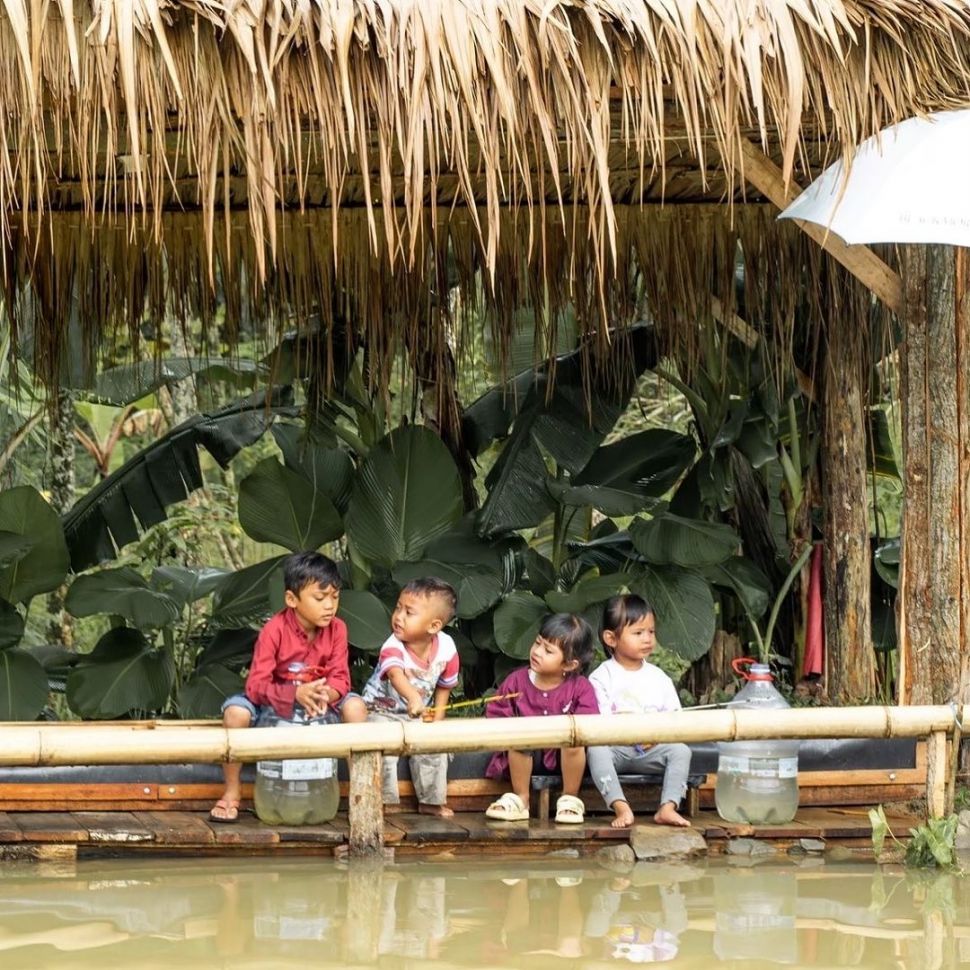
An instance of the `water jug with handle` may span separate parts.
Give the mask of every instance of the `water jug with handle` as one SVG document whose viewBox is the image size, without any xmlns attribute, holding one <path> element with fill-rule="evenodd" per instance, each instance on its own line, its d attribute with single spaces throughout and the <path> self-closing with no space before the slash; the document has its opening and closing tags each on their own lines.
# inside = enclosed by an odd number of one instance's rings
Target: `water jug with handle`
<svg viewBox="0 0 970 970">
<path fill-rule="evenodd" d="M 320 824 L 330 820 L 336 815 L 339 803 L 339 788 L 336 758 L 312 758 L 303 759 L 265 760 L 257 763 L 254 790 L 254 804 L 257 817 L 265 823 L 291 825 Z M 320 718 L 308 718 L 301 705 L 294 703 L 292 719 L 278 718 L 270 721 L 269 726 L 303 725 L 309 730 L 320 730 L 325 722 Z M 322 676 L 322 670 L 295 663 L 288 668 L 287 679 L 297 686 Z"/>
<path fill-rule="evenodd" d="M 718 742 L 718 766 L 715 794 L 716 811 L 725 821 L 755 824 L 785 823 L 794 818 L 798 805 L 798 742 L 789 740 Z M 756 710 L 786 709 L 790 706 L 775 687 L 768 665 L 749 658 L 738 658 L 731 663 L 735 672 L 746 680 L 746 685 L 726 706 L 731 709 L 742 708 Z"/>
</svg>

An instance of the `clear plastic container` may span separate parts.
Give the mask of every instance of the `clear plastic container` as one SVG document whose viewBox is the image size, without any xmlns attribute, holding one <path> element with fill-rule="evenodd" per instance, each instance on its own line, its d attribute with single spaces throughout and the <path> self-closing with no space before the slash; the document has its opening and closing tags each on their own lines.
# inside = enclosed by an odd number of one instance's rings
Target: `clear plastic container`
<svg viewBox="0 0 970 970">
<path fill-rule="evenodd" d="M 789 740 L 720 742 L 715 798 L 718 813 L 725 821 L 756 824 L 785 823 L 793 818 L 798 808 L 798 742 Z M 733 662 L 734 670 L 747 680 L 747 684 L 727 706 L 731 708 L 770 709 L 785 709 L 790 706 L 773 685 L 773 679 L 768 666 L 745 657 Z"/>
<path fill-rule="evenodd" d="M 271 824 L 300 825 L 321 824 L 335 817 L 339 804 L 339 784 L 337 776 L 337 761 L 333 758 L 263 760 L 257 763 L 254 790 L 254 804 L 257 817 L 262 821 Z M 325 725 L 319 720 L 306 718 L 303 708 L 296 704 L 291 721 L 279 717 L 271 726 L 304 725 L 307 730 L 321 730 Z M 303 665 L 294 664 L 289 668 L 293 682 L 299 684 Z"/>
</svg>

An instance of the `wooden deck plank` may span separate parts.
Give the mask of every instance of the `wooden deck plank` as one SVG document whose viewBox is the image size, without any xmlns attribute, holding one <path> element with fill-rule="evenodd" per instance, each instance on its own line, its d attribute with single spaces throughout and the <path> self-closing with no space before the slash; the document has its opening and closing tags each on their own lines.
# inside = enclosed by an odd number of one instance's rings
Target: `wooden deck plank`
<svg viewBox="0 0 970 970">
<path fill-rule="evenodd" d="M 405 835 L 403 828 L 394 824 L 394 819 L 398 816 L 393 815 L 385 815 L 384 822 L 384 842 L 386 846 L 394 846 L 404 841 Z M 341 813 L 327 824 L 343 835 L 345 841 L 349 841 L 349 824 L 345 813 Z"/>
<path fill-rule="evenodd" d="M 21 828 L 11 817 L 7 812 L 0 812 L 0 843 L 10 843 L 19 842 L 24 839 L 24 834 Z"/>
<path fill-rule="evenodd" d="M 398 813 L 388 816 L 393 825 L 403 831 L 405 842 L 462 842 L 468 839 L 468 830 L 453 819 L 413 813 Z"/>
<path fill-rule="evenodd" d="M 328 823 L 316 825 L 296 826 L 272 826 L 279 836 L 280 843 L 300 843 L 343 844 L 347 837 L 345 833 Z"/>
<path fill-rule="evenodd" d="M 207 816 L 203 816 L 205 823 L 213 833 L 215 843 L 219 845 L 232 845 L 263 846 L 280 843 L 279 836 L 272 827 L 261 822 L 253 815 L 241 810 L 237 820 L 232 823 L 220 823 L 209 820 Z"/>
<path fill-rule="evenodd" d="M 88 842 L 88 831 L 75 818 L 70 812 L 17 812 L 10 814 L 10 819 L 23 831 L 24 841 L 37 842 Z"/>
<path fill-rule="evenodd" d="M 213 832 L 204 819 L 195 814 L 171 811 L 135 812 L 136 819 L 144 826 L 153 832 L 155 843 L 161 845 L 208 845 L 216 841 Z"/>
<path fill-rule="evenodd" d="M 78 823 L 87 829 L 89 841 L 111 843 L 134 843 L 154 841 L 154 833 L 141 823 L 131 812 L 77 812 L 73 814 Z"/>
<path fill-rule="evenodd" d="M 469 841 L 482 842 L 524 842 L 529 840 L 529 823 L 525 821 L 511 822 L 493 820 L 486 817 L 480 812 L 457 813 L 454 820 L 467 831 Z"/>
</svg>

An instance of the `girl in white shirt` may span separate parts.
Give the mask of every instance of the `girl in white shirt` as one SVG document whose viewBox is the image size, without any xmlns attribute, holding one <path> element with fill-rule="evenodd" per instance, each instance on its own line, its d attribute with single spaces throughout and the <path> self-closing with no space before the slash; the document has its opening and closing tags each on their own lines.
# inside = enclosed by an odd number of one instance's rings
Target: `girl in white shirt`
<svg viewBox="0 0 970 970">
<path fill-rule="evenodd" d="M 647 661 L 655 646 L 655 617 L 651 606 L 641 596 L 626 594 L 611 598 L 605 606 L 600 632 L 601 641 L 610 657 L 590 675 L 601 714 L 645 713 L 680 710 L 681 706 L 673 681 L 659 668 Z M 615 816 L 612 827 L 620 828 L 632 825 L 634 816 L 618 780 L 618 773 L 646 773 L 662 769 L 663 779 L 660 807 L 654 816 L 655 823 L 688 827 L 691 823 L 678 812 L 679 805 L 686 793 L 691 755 L 688 745 L 678 743 L 588 748 L 587 756 L 590 775 Z"/>
</svg>

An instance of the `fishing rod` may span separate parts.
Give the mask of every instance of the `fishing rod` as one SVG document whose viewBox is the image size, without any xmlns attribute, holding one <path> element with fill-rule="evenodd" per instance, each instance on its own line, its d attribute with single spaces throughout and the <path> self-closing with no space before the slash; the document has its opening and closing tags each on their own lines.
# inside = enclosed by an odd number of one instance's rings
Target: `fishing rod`
<svg viewBox="0 0 970 970">
<path fill-rule="evenodd" d="M 448 704 L 444 709 L 445 712 L 455 709 L 480 704 L 486 704 L 501 700 L 508 700 L 520 696 L 520 692 L 514 692 L 502 695 L 493 695 L 488 697 L 471 699 Z M 434 708 L 429 708 L 429 710 L 437 710 Z"/>
</svg>

